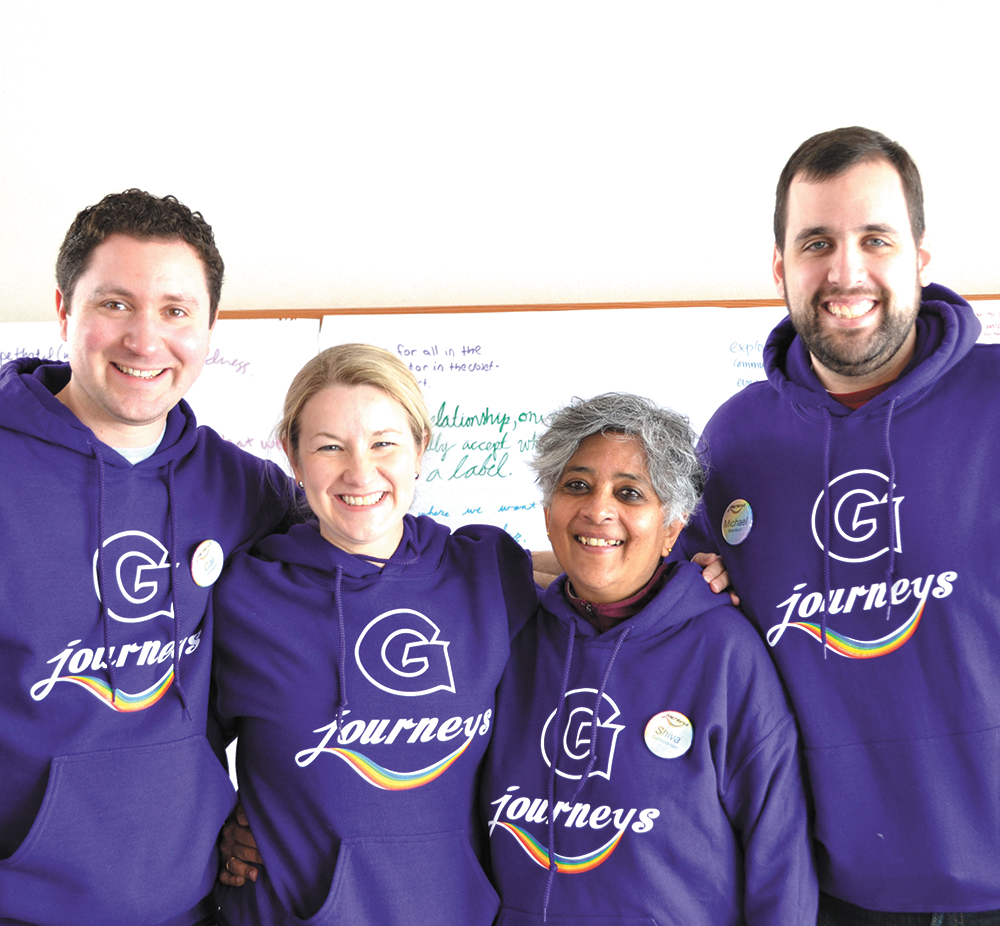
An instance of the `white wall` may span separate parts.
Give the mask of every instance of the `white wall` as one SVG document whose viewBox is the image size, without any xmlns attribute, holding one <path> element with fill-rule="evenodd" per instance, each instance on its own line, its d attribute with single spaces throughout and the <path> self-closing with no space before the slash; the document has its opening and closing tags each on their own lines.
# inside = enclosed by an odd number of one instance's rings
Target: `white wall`
<svg viewBox="0 0 1000 926">
<path fill-rule="evenodd" d="M 112 190 L 133 186 L 176 195 L 211 221 L 228 268 L 223 309 L 772 297 L 770 215 L 776 174 L 797 143 L 817 131 L 855 122 L 880 129 L 909 147 L 924 175 L 938 280 L 966 293 L 1000 291 L 996 13 L 980 14 L 972 2 L 736 3 L 605 2 L 286 2 L 258 8 L 245 3 L 0 2 L 0 322 L 53 317 L 53 262 L 74 213 Z"/>
</svg>

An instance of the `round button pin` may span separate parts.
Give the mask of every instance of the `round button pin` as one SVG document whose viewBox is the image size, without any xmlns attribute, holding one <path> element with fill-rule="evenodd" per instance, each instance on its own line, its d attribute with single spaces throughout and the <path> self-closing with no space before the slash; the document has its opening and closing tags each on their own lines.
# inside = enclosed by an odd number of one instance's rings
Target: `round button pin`
<svg viewBox="0 0 1000 926">
<path fill-rule="evenodd" d="M 192 557 L 191 564 L 191 572 L 193 580 L 199 587 L 208 587 L 215 583 L 222 571 L 224 558 L 222 547 L 218 542 L 208 539 L 199 544 Z"/>
<path fill-rule="evenodd" d="M 658 757 L 669 759 L 681 756 L 690 749 L 693 739 L 693 726 L 685 715 L 676 711 L 663 711 L 652 717 L 646 726 L 644 736 L 647 747 Z"/>
<path fill-rule="evenodd" d="M 721 526 L 723 540 L 733 546 L 738 545 L 744 541 L 750 533 L 753 523 L 753 510 L 749 503 L 741 498 L 731 502 L 726 509 L 723 516 Z"/>
</svg>

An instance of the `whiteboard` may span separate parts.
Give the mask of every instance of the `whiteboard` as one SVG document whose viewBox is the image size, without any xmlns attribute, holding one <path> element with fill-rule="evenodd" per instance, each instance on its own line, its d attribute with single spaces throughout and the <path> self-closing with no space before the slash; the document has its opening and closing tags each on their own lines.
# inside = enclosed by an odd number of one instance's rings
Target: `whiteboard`
<svg viewBox="0 0 1000 926">
<path fill-rule="evenodd" d="M 274 429 L 280 417 L 288 385 L 304 364 L 317 353 L 320 324 L 319 319 L 232 319 L 220 318 L 215 325 L 204 371 L 185 396 L 194 410 L 199 424 L 209 425 L 222 436 L 255 455 L 274 461 L 290 473 L 284 454 L 274 436 Z"/>
<path fill-rule="evenodd" d="M 261 457 L 273 460 L 290 472 L 283 454 L 273 437 L 273 430 L 279 418 L 287 386 L 304 363 L 318 351 L 319 319 L 232 319 L 220 318 L 214 327 L 205 368 L 186 396 L 200 424 L 211 426 L 225 438 Z M 31 356 L 68 361 L 66 343 L 61 340 L 58 324 L 54 322 L 0 323 L 0 362 Z"/>
<path fill-rule="evenodd" d="M 982 332 L 978 340 L 979 343 L 1000 343 L 1000 301 L 994 300 L 977 300 L 970 303 L 982 325 Z"/>
<path fill-rule="evenodd" d="M 454 528 L 470 522 L 495 523 L 531 549 L 547 549 L 540 495 L 527 464 L 546 416 L 576 396 L 587 398 L 605 391 L 627 391 L 647 396 L 688 416 L 698 433 L 721 402 L 750 382 L 763 378 L 762 349 L 769 330 L 786 314 L 782 306 L 753 308 L 654 308 L 418 315 L 326 316 L 320 334 L 320 348 L 353 341 L 376 343 L 405 360 L 421 384 L 431 416 L 434 434 L 423 465 L 413 512 L 430 515 Z"/>
<path fill-rule="evenodd" d="M 60 337 L 58 322 L 13 322 L 0 324 L 0 365 L 12 360 L 30 357 L 39 357 L 49 360 L 68 361 L 67 345 Z"/>
<path fill-rule="evenodd" d="M 317 319 L 219 319 L 214 331 L 205 370 L 187 396 L 199 420 L 251 452 L 288 467 L 272 435 L 288 385 L 301 366 L 320 349 L 341 342 L 360 341 L 381 345 L 410 364 L 424 391 L 435 428 L 412 511 L 430 515 L 454 528 L 472 522 L 491 523 L 506 529 L 530 549 L 547 549 L 539 493 L 527 464 L 545 416 L 577 396 L 586 398 L 605 391 L 628 391 L 647 396 L 688 416 L 699 433 L 717 406 L 748 383 L 763 378 L 762 348 L 769 331 L 786 313 L 782 306 L 751 308 L 663 308 L 471 313 L 462 314 L 340 315 Z M 0 323 L 0 362 L 28 355 L 67 360 L 66 347 L 54 322 Z M 976 300 L 973 305 L 983 324 L 982 342 L 1000 343 L 1000 301 Z"/>
</svg>

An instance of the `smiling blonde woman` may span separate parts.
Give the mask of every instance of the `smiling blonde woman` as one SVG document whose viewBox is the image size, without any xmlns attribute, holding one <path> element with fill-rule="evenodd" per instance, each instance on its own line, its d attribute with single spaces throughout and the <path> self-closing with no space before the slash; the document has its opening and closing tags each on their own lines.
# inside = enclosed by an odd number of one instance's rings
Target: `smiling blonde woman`
<svg viewBox="0 0 1000 926">
<path fill-rule="evenodd" d="M 299 373 L 289 391 L 279 435 L 313 515 L 308 522 L 262 542 L 251 554 L 236 558 L 216 591 L 216 675 L 219 715 L 238 732 L 237 768 L 241 798 L 262 859 L 254 883 L 219 889 L 222 914 L 229 925 L 295 923 L 388 926 L 490 926 L 499 903 L 482 867 L 486 844 L 476 810 L 476 785 L 493 726 L 496 688 L 509 653 L 509 641 L 538 606 L 528 556 L 506 533 L 491 526 L 467 526 L 453 532 L 429 518 L 408 515 L 431 425 L 414 375 L 392 354 L 368 345 L 342 345 L 323 352 Z M 235 857 L 225 856 L 230 875 L 247 871 Z"/>
</svg>

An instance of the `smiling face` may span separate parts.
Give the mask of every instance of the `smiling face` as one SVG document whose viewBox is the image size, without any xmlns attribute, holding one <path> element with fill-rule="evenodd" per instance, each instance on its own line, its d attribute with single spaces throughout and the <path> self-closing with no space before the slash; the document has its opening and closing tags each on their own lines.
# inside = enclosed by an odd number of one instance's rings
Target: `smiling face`
<svg viewBox="0 0 1000 926">
<path fill-rule="evenodd" d="M 415 442 L 406 412 L 402 405 L 382 390 L 368 385 L 356 386 L 332 385 L 316 393 L 306 403 L 299 418 L 298 448 L 286 448 L 297 480 L 304 483 L 307 499 L 319 522 L 321 535 L 330 543 L 349 552 L 389 558 L 398 546 L 403 531 L 402 520 L 412 503 L 423 450 Z"/>
<path fill-rule="evenodd" d="M 141 240 L 113 233 L 92 251 L 86 271 L 78 278 L 70 300 L 57 290 L 56 298 L 61 334 L 67 344 L 72 377 L 57 397 L 104 442 L 118 447 L 139 447 L 153 443 L 160 434 L 166 416 L 196 380 L 207 357 L 211 331 L 209 324 L 209 297 L 203 263 L 192 246 L 181 240 Z"/>
<path fill-rule="evenodd" d="M 789 187 L 786 236 L 783 252 L 775 247 L 773 270 L 779 294 L 784 296 L 793 324 L 811 353 L 815 372 L 825 388 L 835 392 L 854 392 L 897 378 L 912 355 L 915 343 L 915 321 L 920 305 L 920 287 L 929 281 L 930 255 L 925 242 L 914 243 L 900 175 L 888 161 L 880 160 L 861 163 L 826 181 L 807 182 L 797 176 Z"/>
<path fill-rule="evenodd" d="M 680 520 L 665 526 L 662 506 L 652 487 L 642 446 L 634 438 L 613 434 L 596 434 L 584 440 L 564 469 L 545 515 L 554 554 L 569 578 L 575 595 L 594 603 L 618 602 L 632 596 L 646 584 L 675 541 L 683 525 Z"/>
</svg>

